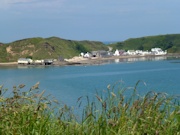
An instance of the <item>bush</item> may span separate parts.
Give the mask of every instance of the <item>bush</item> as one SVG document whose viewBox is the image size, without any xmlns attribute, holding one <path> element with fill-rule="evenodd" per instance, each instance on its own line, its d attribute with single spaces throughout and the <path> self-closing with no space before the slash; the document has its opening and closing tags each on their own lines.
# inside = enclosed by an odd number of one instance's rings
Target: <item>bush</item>
<svg viewBox="0 0 180 135">
<path fill-rule="evenodd" d="M 74 109 L 65 105 L 61 105 L 55 100 L 50 96 L 45 96 L 44 91 L 40 92 L 38 88 L 39 83 L 37 83 L 27 91 L 23 90 L 25 86 L 23 84 L 13 88 L 12 92 L 9 97 L 9 90 L 5 89 L 1 86 L 0 89 L 0 134 L 6 135 L 7 134 L 33 134 L 31 135 L 38 134 L 42 135 L 49 134 L 53 135 L 56 134 L 98 134 L 102 135 L 111 134 L 167 134 L 180 134 L 180 114 L 179 97 L 168 96 L 167 94 L 161 93 L 157 93 L 152 91 L 141 97 L 137 92 L 136 87 L 131 90 L 131 95 L 127 99 L 125 96 L 125 92 L 130 90 L 126 88 L 121 88 L 120 90 L 114 86 L 108 85 L 107 89 L 104 93 L 100 94 L 96 93 L 94 101 L 90 101 L 89 97 L 87 95 L 85 98 L 81 97 L 77 100 L 79 111 L 83 112 L 78 112 L 79 116 L 77 116 Z M 83 102 L 84 105 L 80 104 Z"/>
</svg>

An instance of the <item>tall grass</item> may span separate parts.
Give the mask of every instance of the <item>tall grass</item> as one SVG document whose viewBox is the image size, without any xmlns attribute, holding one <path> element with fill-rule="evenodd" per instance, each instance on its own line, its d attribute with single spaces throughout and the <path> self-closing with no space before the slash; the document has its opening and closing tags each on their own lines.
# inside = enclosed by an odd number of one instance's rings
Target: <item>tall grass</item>
<svg viewBox="0 0 180 135">
<path fill-rule="evenodd" d="M 36 135 L 52 135 L 71 134 L 94 135 L 98 134 L 101 135 L 132 134 L 145 134 L 166 135 L 164 134 L 173 135 L 180 134 L 180 102 L 178 96 L 169 96 L 164 93 L 158 93 L 151 91 L 143 96 L 139 95 L 136 89 L 136 85 L 132 90 L 125 88 L 116 89 L 116 87 L 108 85 L 107 90 L 100 94 L 96 93 L 94 100 L 90 100 L 88 96 L 84 97 L 80 97 L 77 101 L 77 105 L 80 109 L 78 115 L 75 113 L 73 108 L 66 105 L 60 104 L 49 95 L 46 96 L 44 91 L 39 91 L 38 87 L 39 82 L 28 90 L 24 90 L 26 85 L 20 85 L 13 88 L 10 95 L 8 94 L 10 90 L 4 89 L 2 85 L 0 88 L 0 134 L 7 135 L 25 134 Z M 125 93 L 128 89 L 130 92 L 127 98 Z"/>
</svg>

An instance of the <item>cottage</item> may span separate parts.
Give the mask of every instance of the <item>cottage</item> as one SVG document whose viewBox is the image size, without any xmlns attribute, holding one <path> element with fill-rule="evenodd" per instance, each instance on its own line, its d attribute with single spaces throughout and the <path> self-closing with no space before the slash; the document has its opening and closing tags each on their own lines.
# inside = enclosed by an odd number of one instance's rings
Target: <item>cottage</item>
<svg viewBox="0 0 180 135">
<path fill-rule="evenodd" d="M 128 50 L 127 53 L 129 55 L 136 55 L 136 52 L 133 50 Z"/>
<path fill-rule="evenodd" d="M 141 56 L 147 55 L 151 55 L 151 51 L 150 53 L 147 49 L 147 51 L 138 50 L 134 51 L 136 52 L 136 55 L 143 55 Z"/>
<path fill-rule="evenodd" d="M 143 50 L 142 55 L 151 55 L 152 53 L 147 50 L 148 51 L 144 51 Z"/>
<path fill-rule="evenodd" d="M 119 54 L 122 55 L 126 55 L 126 54 L 125 50 L 119 50 Z"/>
<path fill-rule="evenodd" d="M 143 55 L 143 51 L 141 50 L 137 50 L 135 51 L 136 55 Z"/>
<path fill-rule="evenodd" d="M 83 57 L 86 58 L 90 58 L 91 54 L 88 52 L 86 53 L 85 53 Z"/>
<path fill-rule="evenodd" d="M 167 51 L 162 51 L 162 49 L 160 48 L 152 48 L 151 50 L 152 54 L 157 55 L 166 55 L 167 53 Z"/>
<path fill-rule="evenodd" d="M 107 57 L 111 55 L 112 54 L 107 51 L 103 50 L 98 50 L 100 51 L 92 51 L 91 53 L 93 57 Z"/>
<path fill-rule="evenodd" d="M 116 56 L 119 56 L 120 55 L 119 50 L 116 49 L 115 53 L 112 55 Z"/>
<path fill-rule="evenodd" d="M 41 64 L 39 65 L 44 64 L 44 60 L 36 60 L 35 59 L 34 64 Z"/>
<path fill-rule="evenodd" d="M 32 59 L 26 58 L 19 58 L 18 60 L 18 64 L 24 64 L 25 65 L 30 64 L 34 61 Z"/>
<path fill-rule="evenodd" d="M 45 65 L 49 65 L 53 64 L 53 59 L 45 59 L 44 62 Z"/>
</svg>

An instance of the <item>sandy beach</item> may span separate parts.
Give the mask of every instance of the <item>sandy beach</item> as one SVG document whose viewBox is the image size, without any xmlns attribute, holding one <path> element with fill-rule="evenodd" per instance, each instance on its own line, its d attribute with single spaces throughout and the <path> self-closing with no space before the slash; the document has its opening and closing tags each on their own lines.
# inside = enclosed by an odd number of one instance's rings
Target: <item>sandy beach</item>
<svg viewBox="0 0 180 135">
<path fill-rule="evenodd" d="M 0 63 L 0 66 L 15 66 L 19 64 L 16 62 L 7 62 L 5 63 Z"/>
</svg>

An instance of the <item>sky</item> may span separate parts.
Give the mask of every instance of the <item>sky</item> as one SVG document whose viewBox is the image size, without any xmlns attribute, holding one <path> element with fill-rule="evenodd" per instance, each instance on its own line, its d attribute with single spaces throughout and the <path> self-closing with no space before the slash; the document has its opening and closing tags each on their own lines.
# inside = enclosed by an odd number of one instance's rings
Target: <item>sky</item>
<svg viewBox="0 0 180 135">
<path fill-rule="evenodd" d="M 4 43 L 8 43 L 17 40 L 34 37 L 41 37 L 45 38 L 54 36 L 66 39 L 77 40 L 111 41 L 123 41 L 132 38 L 147 36 L 170 34 L 180 34 L 180 15 L 179 17 L 180 9 L 180 0 L 0 0 L 0 42 Z"/>
</svg>

